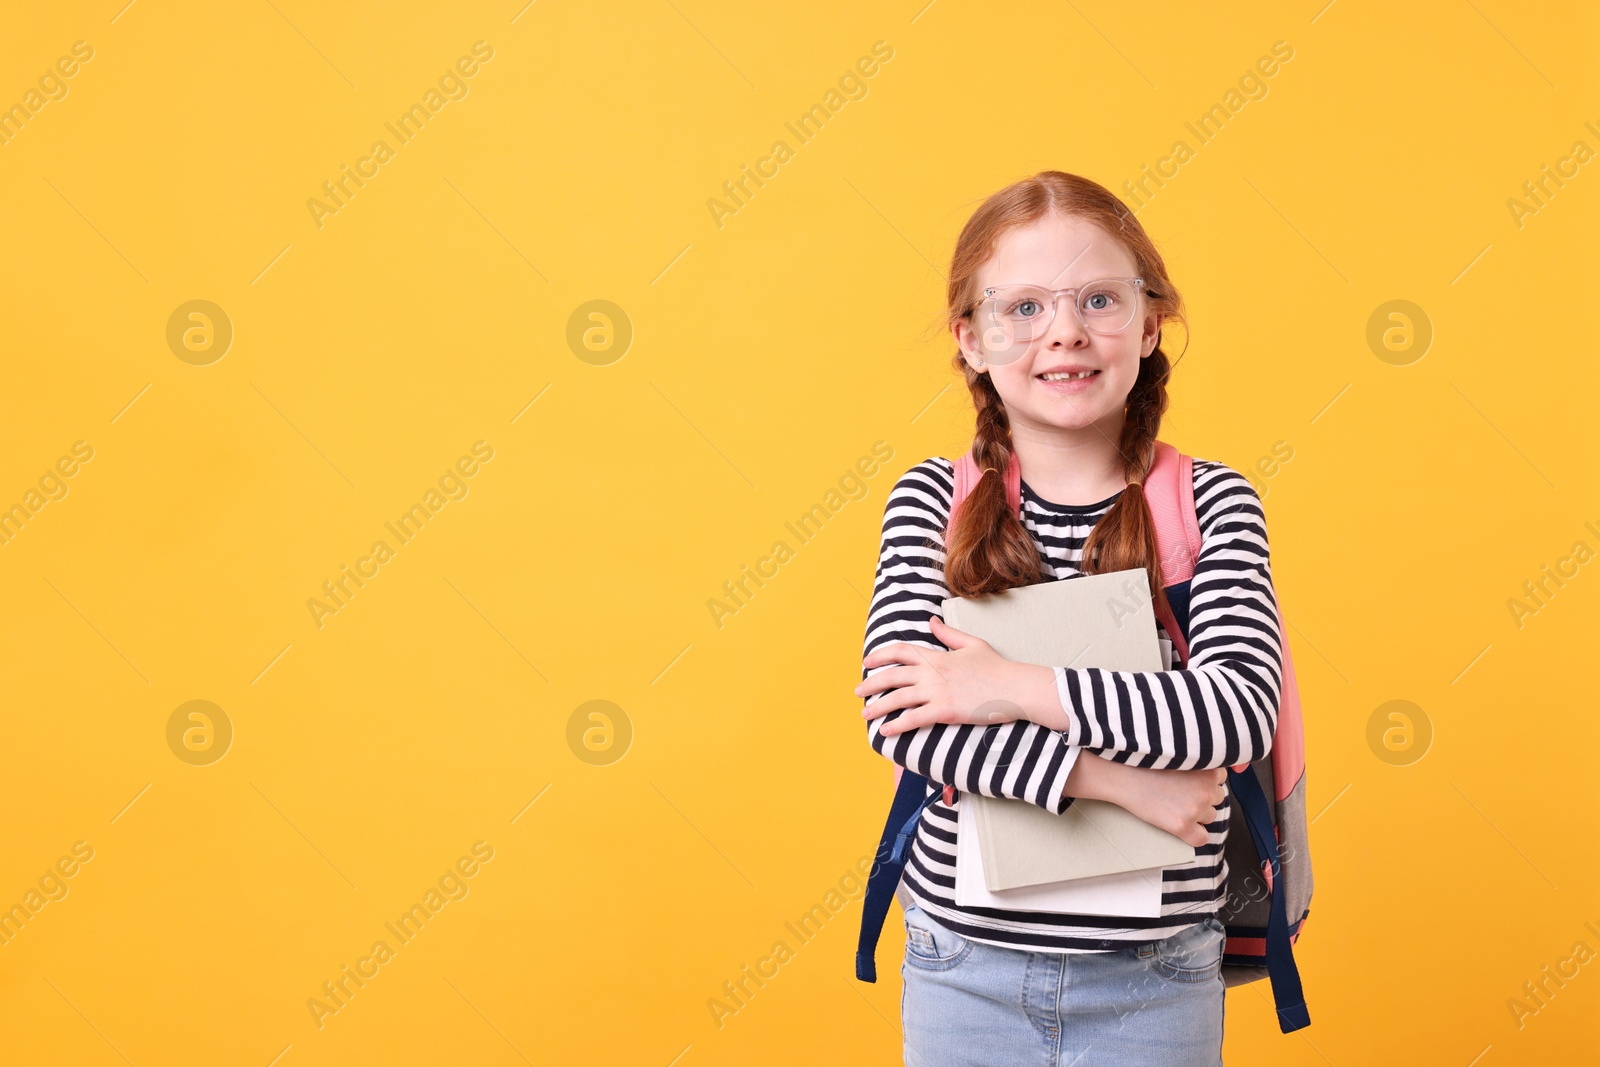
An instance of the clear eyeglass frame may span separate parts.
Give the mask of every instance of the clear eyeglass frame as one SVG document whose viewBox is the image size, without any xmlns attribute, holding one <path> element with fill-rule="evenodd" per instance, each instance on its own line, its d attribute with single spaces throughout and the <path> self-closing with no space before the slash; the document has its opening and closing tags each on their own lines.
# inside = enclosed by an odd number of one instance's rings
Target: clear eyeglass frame
<svg viewBox="0 0 1600 1067">
<path fill-rule="evenodd" d="M 1053 322 L 1058 302 L 1062 296 L 1071 296 L 1074 312 L 1086 331 L 1103 335 L 1120 333 L 1132 323 L 1138 312 L 1138 294 L 1144 290 L 1145 282 L 1141 277 L 1095 279 L 1077 287 L 1055 290 L 1027 283 L 1012 283 L 984 288 L 984 298 L 968 312 L 974 316 L 986 361 L 996 364 L 1007 364 L 1020 358 Z M 1108 283 L 1127 285 L 1126 316 L 1116 315 L 1120 321 L 1111 322 L 1095 309 L 1085 310 L 1085 293 L 1090 298 L 1098 292 L 1104 292 Z M 1018 305 L 1029 294 L 1035 295 L 1042 307 L 1041 313 L 1031 316 L 1004 318 L 999 311 L 1001 299 L 1015 300 Z"/>
</svg>

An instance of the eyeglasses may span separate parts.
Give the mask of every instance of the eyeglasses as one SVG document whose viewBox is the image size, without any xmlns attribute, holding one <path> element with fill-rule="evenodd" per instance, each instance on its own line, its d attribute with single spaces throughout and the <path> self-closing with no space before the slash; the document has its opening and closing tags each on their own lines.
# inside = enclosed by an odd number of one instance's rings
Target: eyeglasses
<svg viewBox="0 0 1600 1067">
<path fill-rule="evenodd" d="M 1052 290 L 1030 284 L 1008 284 L 984 289 L 984 298 L 971 312 L 987 362 L 998 364 L 1014 362 L 1027 352 L 1033 342 L 1044 335 L 1053 321 L 1058 300 L 1063 296 L 1074 296 L 1073 307 L 1080 322 L 1087 331 L 1098 334 L 1115 334 L 1128 327 L 1136 315 L 1144 279 L 1135 277 L 1098 279 L 1072 289 Z"/>
</svg>

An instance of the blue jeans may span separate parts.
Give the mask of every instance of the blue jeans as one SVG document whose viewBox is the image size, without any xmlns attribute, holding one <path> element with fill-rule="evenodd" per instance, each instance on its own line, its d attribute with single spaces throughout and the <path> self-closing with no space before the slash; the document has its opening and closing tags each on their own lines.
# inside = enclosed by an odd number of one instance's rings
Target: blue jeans
<svg viewBox="0 0 1600 1067">
<path fill-rule="evenodd" d="M 1224 925 L 1211 915 L 1151 946 L 1090 953 L 1049 953 L 992 946 L 959 936 L 914 905 L 905 910 L 907 937 L 903 975 L 902 1018 L 906 1067 L 1221 1067 L 1225 984 L 1220 970 L 1224 943 Z"/>
</svg>

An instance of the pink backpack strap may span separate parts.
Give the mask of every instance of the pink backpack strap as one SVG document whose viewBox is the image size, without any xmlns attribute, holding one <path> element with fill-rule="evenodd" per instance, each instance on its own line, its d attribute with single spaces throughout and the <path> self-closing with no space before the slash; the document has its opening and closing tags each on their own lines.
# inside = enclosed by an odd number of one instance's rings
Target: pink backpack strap
<svg viewBox="0 0 1600 1067">
<path fill-rule="evenodd" d="M 1168 443 L 1156 441 L 1151 468 L 1144 479 L 1143 492 L 1154 523 L 1164 586 L 1171 586 L 1192 579 L 1201 544 L 1201 536 L 1194 506 L 1192 457 L 1181 453 Z M 1175 659 L 1180 667 L 1187 664 L 1189 657 L 1187 639 L 1164 597 L 1156 609 L 1157 617 L 1174 646 Z"/>
<path fill-rule="evenodd" d="M 1157 441 L 1152 466 L 1146 477 L 1143 490 L 1155 524 L 1164 584 L 1171 585 L 1192 578 L 1201 545 L 1201 535 L 1198 525 L 1193 494 L 1193 462 L 1190 456 L 1179 453 L 1173 445 Z"/>
<path fill-rule="evenodd" d="M 1293 792 L 1304 776 L 1305 766 L 1303 717 L 1297 680 L 1288 641 L 1287 630 L 1280 603 L 1278 615 L 1282 644 L 1282 682 L 1278 715 L 1271 753 L 1273 764 L 1275 800 L 1281 802 Z"/>
</svg>

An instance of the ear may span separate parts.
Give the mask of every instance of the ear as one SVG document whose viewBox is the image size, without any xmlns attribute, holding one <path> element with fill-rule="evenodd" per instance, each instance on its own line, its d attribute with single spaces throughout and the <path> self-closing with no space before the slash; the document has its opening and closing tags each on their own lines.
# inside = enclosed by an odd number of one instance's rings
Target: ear
<svg viewBox="0 0 1600 1067">
<path fill-rule="evenodd" d="M 979 344 L 979 339 L 968 319 L 962 318 L 952 324 L 951 331 L 966 362 L 977 373 L 987 373 L 988 366 L 979 367 L 978 363 L 984 359 Z"/>
<path fill-rule="evenodd" d="M 1166 315 L 1156 315 L 1146 320 L 1144 331 L 1141 338 L 1141 358 L 1149 357 L 1159 342 L 1161 326 L 1165 319 Z"/>
</svg>

